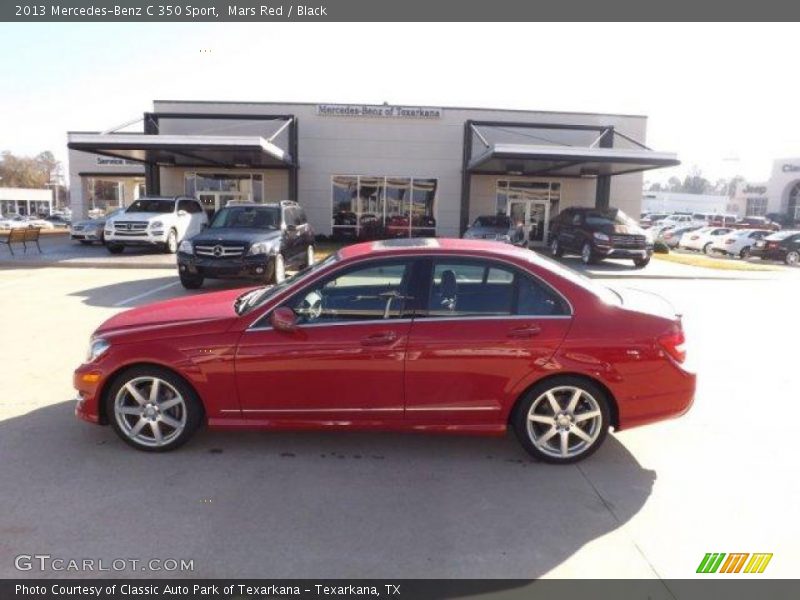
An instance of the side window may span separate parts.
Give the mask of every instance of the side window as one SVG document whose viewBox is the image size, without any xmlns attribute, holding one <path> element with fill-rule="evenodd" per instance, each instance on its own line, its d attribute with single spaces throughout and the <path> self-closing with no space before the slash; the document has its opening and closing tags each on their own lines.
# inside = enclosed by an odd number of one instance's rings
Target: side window
<svg viewBox="0 0 800 600">
<path fill-rule="evenodd" d="M 433 270 L 427 312 L 428 317 L 498 316 L 512 315 L 515 285 L 514 287 L 514 271 L 484 261 L 435 261 Z"/>
<path fill-rule="evenodd" d="M 296 225 L 301 226 L 299 225 L 303 225 L 307 223 L 307 219 L 304 211 L 302 208 L 298 207 L 296 210 Z"/>
<path fill-rule="evenodd" d="M 520 315 L 541 316 L 566 316 L 570 314 L 569 307 L 565 300 L 548 286 L 532 276 L 518 274 L 517 299 L 517 307 L 516 314 Z"/>
<path fill-rule="evenodd" d="M 285 303 L 295 311 L 299 324 L 332 323 L 341 323 L 383 319 L 395 319 L 403 316 L 406 302 L 411 299 L 407 297 L 410 263 L 403 261 L 390 261 L 352 269 L 338 276 L 334 276 L 303 290 Z"/>
<path fill-rule="evenodd" d="M 297 223 L 296 209 L 292 206 L 285 208 L 284 212 L 284 216 L 285 220 L 287 226 L 295 226 L 299 223 Z"/>
</svg>

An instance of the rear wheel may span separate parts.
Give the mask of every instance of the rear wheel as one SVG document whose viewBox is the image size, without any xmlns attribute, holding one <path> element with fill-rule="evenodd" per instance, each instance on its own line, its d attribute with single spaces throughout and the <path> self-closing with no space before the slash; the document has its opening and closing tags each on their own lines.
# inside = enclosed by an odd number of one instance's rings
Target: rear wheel
<svg viewBox="0 0 800 600">
<path fill-rule="evenodd" d="M 712 242 L 708 242 L 703 247 L 703 253 L 710 256 L 714 253 L 713 248 Z"/>
<path fill-rule="evenodd" d="M 111 243 L 107 243 L 106 247 L 109 253 L 114 254 L 121 254 L 124 250 L 124 246 L 116 244 Z"/>
<path fill-rule="evenodd" d="M 741 259 L 745 259 L 749 257 L 750 255 L 750 247 L 748 246 L 743 248 L 742 249 L 739 254 L 739 255 Z"/>
<path fill-rule="evenodd" d="M 109 421 L 117 434 L 127 443 L 137 449 L 145 451 L 160 452 L 175 449 L 187 441 L 201 424 L 203 417 L 202 405 L 194 390 L 179 376 L 169 370 L 152 366 L 140 366 L 126 370 L 116 378 L 106 394 L 105 405 Z"/>
<path fill-rule="evenodd" d="M 633 259 L 634 264 L 636 268 L 642 268 L 646 267 L 649 263 L 651 259 L 650 257 L 646 257 L 642 258 L 639 258 Z"/>
<path fill-rule="evenodd" d="M 785 261 L 786 264 L 792 266 L 797 266 L 800 262 L 800 252 L 796 251 L 791 251 L 786 254 Z"/>
<path fill-rule="evenodd" d="M 179 277 L 182 285 L 186 289 L 198 289 L 202 286 L 205 278 L 201 275 L 185 273 L 180 273 Z"/>
<path fill-rule="evenodd" d="M 599 387 L 587 380 L 577 377 L 564 376 L 551 379 L 534 386 L 517 405 L 512 418 L 514 431 L 522 446 L 534 457 L 545 462 L 560 464 L 572 463 L 585 459 L 598 449 L 606 437 L 610 421 L 609 399 Z"/>
</svg>

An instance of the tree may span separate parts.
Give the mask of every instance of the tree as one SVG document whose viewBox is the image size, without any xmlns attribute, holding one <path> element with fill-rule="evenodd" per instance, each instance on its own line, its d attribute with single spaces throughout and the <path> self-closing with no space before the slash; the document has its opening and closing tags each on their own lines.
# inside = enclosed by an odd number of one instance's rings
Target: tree
<svg viewBox="0 0 800 600">
<path fill-rule="evenodd" d="M 50 151 L 45 151 L 33 157 L 18 156 L 9 151 L 4 151 L 0 163 L 0 186 L 5 187 L 44 188 L 53 181 L 57 181 L 61 176 L 61 165 Z"/>
</svg>

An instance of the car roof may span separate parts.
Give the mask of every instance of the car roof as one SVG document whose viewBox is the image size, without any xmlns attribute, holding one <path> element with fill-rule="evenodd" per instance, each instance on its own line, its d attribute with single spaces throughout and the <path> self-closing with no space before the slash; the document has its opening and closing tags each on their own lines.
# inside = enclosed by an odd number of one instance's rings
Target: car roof
<svg viewBox="0 0 800 600">
<path fill-rule="evenodd" d="M 535 262 L 536 253 L 531 251 L 508 244 L 492 241 L 451 238 L 397 238 L 393 239 L 358 243 L 342 248 L 339 252 L 339 256 L 343 259 L 352 259 L 367 256 L 389 255 L 436 254 L 449 254 L 458 253 L 483 255 L 487 257 L 498 256 L 513 257 Z"/>
</svg>

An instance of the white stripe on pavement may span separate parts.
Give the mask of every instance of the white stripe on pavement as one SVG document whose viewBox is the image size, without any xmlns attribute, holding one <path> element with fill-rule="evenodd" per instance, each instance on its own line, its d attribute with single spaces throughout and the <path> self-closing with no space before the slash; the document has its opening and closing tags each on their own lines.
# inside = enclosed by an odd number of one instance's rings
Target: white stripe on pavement
<svg viewBox="0 0 800 600">
<path fill-rule="evenodd" d="M 131 297 L 116 303 L 112 306 L 116 307 L 123 306 L 150 295 L 177 285 L 180 284 L 180 281 L 175 281 L 170 283 L 157 287 L 148 291 Z"/>
</svg>

